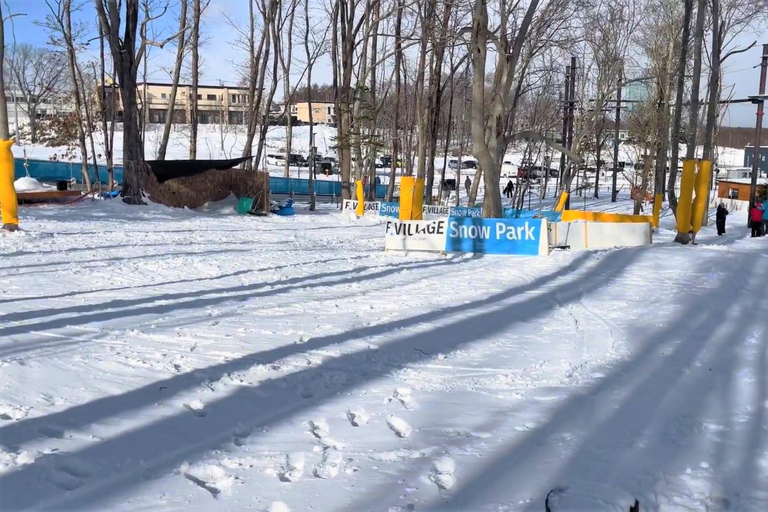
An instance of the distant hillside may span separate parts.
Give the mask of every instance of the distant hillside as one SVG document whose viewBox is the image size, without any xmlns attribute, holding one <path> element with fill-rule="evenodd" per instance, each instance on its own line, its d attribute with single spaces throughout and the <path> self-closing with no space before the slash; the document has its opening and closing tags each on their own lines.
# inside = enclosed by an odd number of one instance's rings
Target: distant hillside
<svg viewBox="0 0 768 512">
<path fill-rule="evenodd" d="M 721 127 L 717 136 L 716 145 L 723 147 L 727 147 L 743 149 L 745 146 L 754 144 L 754 128 L 738 127 Z M 763 128 L 761 135 L 761 146 L 768 146 L 768 128 Z"/>
</svg>

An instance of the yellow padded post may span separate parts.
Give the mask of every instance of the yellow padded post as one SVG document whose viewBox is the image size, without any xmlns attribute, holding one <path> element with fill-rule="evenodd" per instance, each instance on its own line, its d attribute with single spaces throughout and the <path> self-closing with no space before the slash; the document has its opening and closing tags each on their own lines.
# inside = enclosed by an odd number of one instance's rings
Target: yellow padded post
<svg viewBox="0 0 768 512">
<path fill-rule="evenodd" d="M 364 198 L 365 200 L 364 193 L 363 182 L 360 180 L 356 180 L 355 183 L 356 198 L 358 202 L 355 212 L 357 216 L 364 216 Z"/>
<path fill-rule="evenodd" d="M 691 214 L 693 193 L 696 173 L 696 159 L 684 160 L 681 182 L 680 194 L 677 209 L 677 232 L 688 234 L 691 230 Z"/>
<path fill-rule="evenodd" d="M 654 228 L 658 228 L 660 219 L 660 214 L 663 202 L 662 194 L 656 194 L 654 198 L 653 211 L 653 215 L 652 224 Z"/>
<path fill-rule="evenodd" d="M 694 233 L 698 233 L 702 226 L 704 217 L 707 213 L 709 200 L 709 184 L 711 173 L 711 161 L 707 160 L 700 160 L 699 167 L 694 182 L 695 194 L 695 198 L 692 203 L 691 223 Z"/>
<path fill-rule="evenodd" d="M 13 155 L 11 150 L 14 140 L 0 140 L 0 211 L 3 225 L 10 227 L 17 227 L 19 223 L 18 216 L 18 205 L 14 182 L 15 172 Z"/>
</svg>

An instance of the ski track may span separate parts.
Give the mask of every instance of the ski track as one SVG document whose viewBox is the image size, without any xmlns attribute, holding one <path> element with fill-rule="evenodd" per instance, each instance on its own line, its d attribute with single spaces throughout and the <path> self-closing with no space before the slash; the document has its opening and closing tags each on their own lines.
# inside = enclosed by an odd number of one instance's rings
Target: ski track
<svg viewBox="0 0 768 512">
<path fill-rule="evenodd" d="M 138 209 L 107 202 L 21 210 L 24 233 L 0 239 L 0 509 L 73 510 L 541 510 L 548 492 L 552 510 L 626 510 L 636 497 L 644 510 L 764 510 L 768 505 L 764 482 L 768 474 L 768 317 L 749 313 L 768 306 L 764 291 L 768 268 L 763 240 L 748 240 L 734 228 L 724 240 L 702 231 L 699 248 L 671 245 L 672 231 L 662 231 L 654 247 L 593 253 L 557 253 L 539 258 L 384 253 L 381 219 L 350 220 L 325 204 L 316 215 L 263 219 L 232 215 L 230 204 L 215 205 L 202 214 L 153 206 Z"/>
</svg>

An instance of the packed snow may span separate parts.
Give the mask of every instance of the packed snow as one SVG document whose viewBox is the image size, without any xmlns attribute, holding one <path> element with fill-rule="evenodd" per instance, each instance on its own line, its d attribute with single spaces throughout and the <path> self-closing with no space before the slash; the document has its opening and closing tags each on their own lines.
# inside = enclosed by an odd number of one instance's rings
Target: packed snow
<svg viewBox="0 0 768 512">
<path fill-rule="evenodd" d="M 699 233 L 697 246 L 674 245 L 673 217 L 666 211 L 652 246 L 596 252 L 557 252 L 541 257 L 385 253 L 381 218 L 350 219 L 325 203 L 313 214 L 299 203 L 297 216 L 261 218 L 235 215 L 230 202 L 195 211 L 87 200 L 75 206 L 21 208 L 22 232 L 0 236 L 0 510 L 225 511 L 541 511 L 546 498 L 552 511 L 627 511 L 637 498 L 642 510 L 764 511 L 768 506 L 768 301 L 768 239 L 748 239 L 743 210 L 729 215 L 727 235 L 717 238 L 712 225 Z M 595 202 L 594 209 L 627 211 L 632 204 L 624 198 L 620 203 Z"/>
</svg>

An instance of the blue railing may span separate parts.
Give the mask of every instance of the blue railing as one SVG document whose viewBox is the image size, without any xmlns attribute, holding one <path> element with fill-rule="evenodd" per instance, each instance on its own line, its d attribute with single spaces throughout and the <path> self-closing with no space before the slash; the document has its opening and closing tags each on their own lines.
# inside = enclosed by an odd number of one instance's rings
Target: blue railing
<svg viewBox="0 0 768 512">
<path fill-rule="evenodd" d="M 287 195 L 309 195 L 309 180 L 305 179 L 276 177 L 270 177 L 270 190 L 272 194 Z M 319 196 L 332 196 L 341 197 L 342 189 L 342 181 L 320 180 L 314 180 L 314 186 L 315 194 Z M 386 196 L 387 190 L 387 185 L 376 185 L 375 194 L 376 198 L 382 198 Z M 354 190 L 351 186 L 350 190 Z"/>
<path fill-rule="evenodd" d="M 47 181 L 68 180 L 75 178 L 78 182 L 82 182 L 81 165 L 78 161 L 74 163 L 55 161 L 15 159 L 15 180 L 28 175 L 40 181 Z M 309 195 L 309 179 L 270 177 L 270 190 L 273 194 L 288 195 Z M 320 180 L 314 180 L 315 194 L 322 196 L 332 196 L 341 197 L 342 181 Z M 107 183 L 107 167 L 99 164 L 98 169 L 100 182 Z M 123 183 L 123 167 L 115 166 L 114 171 L 116 183 Z M 376 198 L 384 198 L 387 192 L 387 185 L 376 185 Z M 94 164 L 89 164 L 88 168 L 91 175 L 91 180 L 95 180 Z M 27 168 L 23 165 L 27 162 Z"/>
<path fill-rule="evenodd" d="M 46 181 L 69 180 L 74 177 L 78 182 L 82 182 L 81 167 L 81 162 L 68 162 L 37 160 L 30 159 L 26 160 L 22 159 L 14 159 L 15 179 L 27 176 L 27 171 L 31 177 L 41 181 Z M 98 165 L 99 181 L 106 183 L 107 179 L 107 168 L 103 165 Z M 118 183 L 122 182 L 123 176 L 123 172 L 122 167 L 114 167 L 115 179 Z M 89 164 L 89 170 L 92 180 L 95 180 L 94 164 Z M 28 167 L 25 169 L 25 161 Z"/>
</svg>

